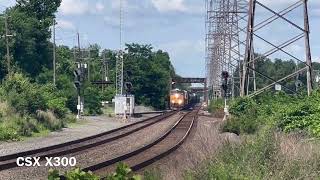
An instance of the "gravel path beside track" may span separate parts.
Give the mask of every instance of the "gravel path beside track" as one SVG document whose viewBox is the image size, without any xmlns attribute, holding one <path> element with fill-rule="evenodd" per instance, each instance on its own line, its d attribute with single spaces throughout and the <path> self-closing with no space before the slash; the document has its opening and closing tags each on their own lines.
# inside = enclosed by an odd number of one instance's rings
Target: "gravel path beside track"
<svg viewBox="0 0 320 180">
<path fill-rule="evenodd" d="M 75 157 L 77 160 L 77 166 L 83 168 L 107 160 L 138 148 L 144 145 L 153 141 L 163 133 L 169 129 L 179 118 L 181 114 L 178 114 L 171 117 L 164 121 L 155 124 L 143 130 L 137 132 L 127 137 L 122 138 L 116 141 L 108 143 L 107 144 L 98 146 L 95 148 L 80 152 L 74 153 L 65 157 Z M 28 168 L 16 168 L 4 171 L 0 171 L 0 179 L 17 179 L 21 180 L 26 179 L 46 179 L 49 167 L 32 167 Z M 71 168 L 58 168 L 61 170 L 66 170 Z"/>
</svg>

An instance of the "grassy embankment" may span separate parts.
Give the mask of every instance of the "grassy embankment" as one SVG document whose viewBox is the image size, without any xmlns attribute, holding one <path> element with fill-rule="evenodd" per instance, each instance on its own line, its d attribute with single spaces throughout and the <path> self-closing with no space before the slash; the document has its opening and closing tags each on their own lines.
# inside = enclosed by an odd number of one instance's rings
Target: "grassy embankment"
<svg viewBox="0 0 320 180">
<path fill-rule="evenodd" d="M 58 90 L 51 85 L 40 85 L 32 82 L 27 78 L 20 74 L 13 74 L 6 79 L 2 84 L 0 90 L 0 141 L 19 140 L 33 136 L 42 136 L 47 134 L 51 131 L 55 131 L 67 126 L 68 123 L 75 122 L 75 118 L 66 106 L 68 102 L 66 98 L 60 94 L 64 93 Z"/>
<path fill-rule="evenodd" d="M 316 179 L 320 177 L 320 142 L 318 138 L 320 135 L 320 92 L 315 92 L 311 97 L 301 96 L 290 96 L 282 94 L 273 94 L 257 97 L 253 99 L 238 99 L 231 103 L 230 111 L 232 116 L 220 129 L 225 132 L 232 132 L 240 135 L 242 140 L 242 144 L 238 146 L 233 146 L 229 144 L 224 145 L 222 149 L 197 168 L 186 173 L 185 179 Z"/>
</svg>

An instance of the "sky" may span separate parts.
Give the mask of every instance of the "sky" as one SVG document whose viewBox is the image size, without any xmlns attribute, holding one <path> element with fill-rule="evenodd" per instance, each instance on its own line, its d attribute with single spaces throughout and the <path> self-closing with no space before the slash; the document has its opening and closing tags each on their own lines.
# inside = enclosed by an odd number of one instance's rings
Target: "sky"
<svg viewBox="0 0 320 180">
<path fill-rule="evenodd" d="M 155 50 L 160 49 L 167 51 L 175 68 L 177 73 L 185 77 L 205 77 L 205 0 L 123 0 L 123 43 L 130 43 L 151 44 Z M 77 43 L 75 37 L 77 30 L 80 34 L 81 46 L 88 46 L 89 44 L 98 43 L 102 48 L 115 49 L 120 49 L 119 26 L 119 0 L 63 0 L 57 14 L 57 43 L 73 46 Z M 320 61 L 320 0 L 309 0 L 309 5 L 311 37 L 311 45 L 313 61 Z M 262 36 L 267 38 L 275 44 L 279 44 L 293 36 L 297 35 L 298 31 L 284 21 L 278 20 L 259 32 Z M 264 4 L 276 10 L 280 10 L 298 0 L 259 0 Z M 304 58 L 304 51 L 303 40 L 286 49 L 299 58 Z M 298 9 L 288 14 L 287 18 L 299 22 L 302 27 L 303 20 L 302 9 Z M 258 7 L 257 12 L 257 21 L 268 18 L 271 14 Z M 257 41 L 255 47 L 258 52 L 267 52 L 270 46 L 262 42 Z M 7 7 L 15 4 L 15 0 L 0 0 L 0 11 Z M 276 53 L 272 58 L 284 56 Z"/>
</svg>

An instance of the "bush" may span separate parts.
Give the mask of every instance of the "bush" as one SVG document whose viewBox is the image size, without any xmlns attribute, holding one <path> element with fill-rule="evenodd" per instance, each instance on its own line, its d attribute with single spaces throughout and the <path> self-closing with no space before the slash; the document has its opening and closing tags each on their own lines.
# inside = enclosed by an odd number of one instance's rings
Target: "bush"
<svg viewBox="0 0 320 180">
<path fill-rule="evenodd" d="M 100 178 L 92 173 L 93 172 L 85 172 L 80 170 L 80 168 L 76 168 L 76 169 L 69 171 L 64 175 L 66 180 L 99 180 Z M 54 170 L 50 169 L 49 172 L 48 176 L 48 180 L 59 180 L 61 179 L 58 170 Z"/>
<path fill-rule="evenodd" d="M 130 170 L 129 166 L 121 162 L 122 163 L 118 163 L 117 166 L 116 171 L 112 174 L 107 176 L 106 179 L 107 180 L 141 180 L 141 177 L 133 174 L 131 168 Z"/>
<path fill-rule="evenodd" d="M 117 166 L 116 171 L 105 178 L 103 179 L 110 180 L 141 180 L 141 177 L 133 174 L 131 168 L 130 170 L 129 166 L 123 163 L 119 163 Z M 90 171 L 88 172 L 81 171 L 81 169 L 80 168 L 76 168 L 76 169 L 69 171 L 66 172 L 64 176 L 66 179 L 67 180 L 100 180 L 100 177 L 95 175 L 91 172 Z M 49 172 L 48 176 L 48 180 L 59 180 L 61 179 L 59 173 L 59 171 L 57 170 L 50 169 Z"/>
<path fill-rule="evenodd" d="M 239 98 L 234 101 L 232 101 L 230 106 L 230 110 L 229 110 L 231 114 L 235 116 L 248 115 L 256 115 L 257 111 L 257 105 L 253 99 L 245 97 L 246 98 Z"/>
<path fill-rule="evenodd" d="M 19 140 L 19 136 L 16 130 L 14 129 L 0 126 L 0 141 L 13 140 Z"/>
<path fill-rule="evenodd" d="M 208 111 L 211 113 L 214 113 L 218 110 L 223 108 L 224 106 L 224 99 L 218 99 L 214 100 L 211 100 L 208 107 Z"/>
<path fill-rule="evenodd" d="M 54 114 L 53 113 L 49 111 L 45 112 L 46 111 L 39 111 L 41 110 L 37 111 L 37 118 L 40 123 L 45 127 L 51 130 L 56 130 L 60 129 L 64 127 L 64 124 L 62 120 L 56 118 Z"/>
<path fill-rule="evenodd" d="M 231 132 L 239 135 L 241 133 L 245 133 L 250 134 L 255 133 L 261 123 L 261 119 L 257 116 L 258 110 L 257 105 L 252 99 L 246 98 L 240 98 L 235 101 L 231 103 L 230 110 L 230 112 L 232 115 L 231 119 L 228 119 L 224 125 L 222 127 L 222 131 L 225 132 Z"/>
<path fill-rule="evenodd" d="M 31 133 L 37 132 L 35 133 L 39 132 L 38 123 L 36 120 L 30 117 L 26 116 L 24 116 L 17 120 L 16 121 L 16 126 L 18 130 L 17 130 L 19 135 L 22 136 L 30 136 L 33 134 Z"/>
<path fill-rule="evenodd" d="M 0 139 L 1 141 L 8 140 L 19 140 L 21 135 L 22 136 L 30 136 L 35 132 L 39 132 L 39 124 L 36 119 L 33 118 L 27 115 L 22 117 L 22 116 L 18 114 L 5 102 L 0 102 L 0 112 L 1 116 L 0 125 Z"/>
<path fill-rule="evenodd" d="M 47 108 L 46 103 L 43 97 L 39 87 L 37 85 L 30 83 L 29 79 L 25 77 L 21 74 L 13 74 L 12 76 L 8 76 L 6 80 L 4 82 L 2 88 L 4 89 L 0 92 L 2 92 L 1 97 L 3 100 L 7 100 L 11 106 L 13 106 L 19 113 L 23 114 L 27 113 L 31 114 L 35 114 L 37 110 L 44 110 Z"/>
<path fill-rule="evenodd" d="M 101 109 L 102 107 L 99 90 L 97 88 L 90 86 L 85 89 L 84 100 L 85 98 L 84 106 L 86 113 L 92 115 L 102 114 L 103 113 Z"/>
</svg>

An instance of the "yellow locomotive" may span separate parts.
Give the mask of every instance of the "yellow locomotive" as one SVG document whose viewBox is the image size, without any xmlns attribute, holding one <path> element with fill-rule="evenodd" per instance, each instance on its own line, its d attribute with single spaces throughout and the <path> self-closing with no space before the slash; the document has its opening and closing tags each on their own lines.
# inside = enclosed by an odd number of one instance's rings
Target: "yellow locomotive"
<svg viewBox="0 0 320 180">
<path fill-rule="evenodd" d="M 170 108 L 174 110 L 178 110 L 183 108 L 188 105 L 189 98 L 189 94 L 188 92 L 184 90 L 175 89 L 170 91 Z"/>
</svg>

